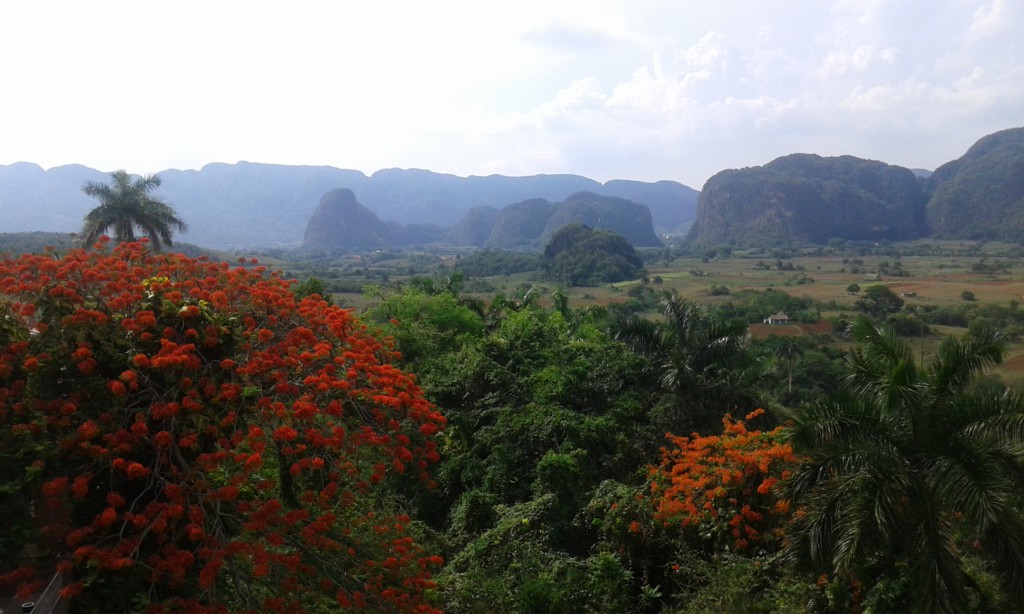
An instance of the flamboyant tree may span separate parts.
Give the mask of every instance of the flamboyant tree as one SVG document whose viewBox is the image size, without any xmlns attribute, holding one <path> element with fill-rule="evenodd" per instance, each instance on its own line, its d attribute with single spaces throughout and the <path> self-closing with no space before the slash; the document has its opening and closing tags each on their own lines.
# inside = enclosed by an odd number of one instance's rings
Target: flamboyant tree
<svg viewBox="0 0 1024 614">
<path fill-rule="evenodd" d="M 374 611 L 432 611 L 424 596 L 441 561 L 417 544 L 387 485 L 402 473 L 429 487 L 428 467 L 439 459 L 433 436 L 446 424 L 409 375 L 390 364 L 396 354 L 345 311 L 314 296 L 296 300 L 288 283 L 260 268 L 237 267 L 176 255 L 150 254 L 143 244 L 131 243 L 108 249 L 0 259 L 0 489 L 5 515 L 15 521 L 34 513 L 37 531 L 23 530 L 21 540 L 54 550 L 72 581 L 63 593 L 82 608 L 208 611 L 294 611 L 353 608 Z M 8 582 L 30 577 L 30 568 L 0 570 Z M 19 540 L 3 541 L 5 563 L 19 555 Z"/>
<path fill-rule="evenodd" d="M 702 528 L 702 533 L 712 536 L 723 545 L 743 551 L 755 544 L 764 545 L 766 539 L 779 543 L 777 531 L 789 513 L 789 501 L 776 495 L 775 485 L 788 477 L 798 460 L 781 427 L 766 432 L 748 428 L 745 420 L 736 421 L 727 415 L 723 418 L 724 432 L 720 435 L 683 437 L 667 434 L 670 445 L 662 449 L 662 463 L 650 470 L 650 487 L 655 518 L 663 523 Z M 745 416 L 748 421 L 761 416 L 765 410 L 759 409 Z"/>
</svg>

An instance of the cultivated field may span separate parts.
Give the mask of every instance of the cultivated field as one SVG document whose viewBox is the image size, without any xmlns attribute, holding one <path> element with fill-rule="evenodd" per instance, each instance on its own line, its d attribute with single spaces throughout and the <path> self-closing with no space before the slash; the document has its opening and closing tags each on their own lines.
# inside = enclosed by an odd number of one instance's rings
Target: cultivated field
<svg viewBox="0 0 1024 614">
<path fill-rule="evenodd" d="M 793 252 L 717 252 L 698 257 L 679 257 L 647 264 L 647 281 L 633 281 L 594 287 L 565 289 L 574 307 L 628 302 L 632 287 L 645 283 L 655 290 L 676 290 L 682 295 L 706 306 L 733 300 L 738 292 L 774 289 L 802 298 L 810 298 L 824 306 L 819 323 L 782 326 L 750 325 L 751 334 L 761 337 L 771 335 L 789 336 L 828 333 L 832 327 L 824 318 L 856 314 L 854 305 L 859 296 L 847 290 L 855 283 L 861 290 L 875 284 L 887 285 L 910 306 L 955 308 L 966 303 L 965 292 L 979 305 L 1014 305 L 1024 302 L 1024 251 L 1016 244 L 929 241 L 879 246 L 845 246 Z M 421 252 L 389 255 L 377 254 L 331 262 L 297 263 L 284 267 L 298 279 L 310 275 L 345 280 L 352 290 L 334 293 L 334 299 L 358 311 L 372 305 L 374 300 L 358 290 L 366 284 L 382 286 L 418 275 L 444 277 L 456 261 L 452 253 Z M 498 291 L 514 297 L 533 285 L 541 291 L 541 303 L 547 304 L 557 284 L 537 280 L 531 273 L 468 280 L 464 292 L 486 299 Z M 1024 338 L 1012 342 L 1007 362 L 996 371 L 1009 383 L 1024 383 Z M 912 341 L 914 348 L 927 357 L 933 354 L 944 336 L 964 333 L 963 328 L 932 325 L 932 334 Z"/>
</svg>

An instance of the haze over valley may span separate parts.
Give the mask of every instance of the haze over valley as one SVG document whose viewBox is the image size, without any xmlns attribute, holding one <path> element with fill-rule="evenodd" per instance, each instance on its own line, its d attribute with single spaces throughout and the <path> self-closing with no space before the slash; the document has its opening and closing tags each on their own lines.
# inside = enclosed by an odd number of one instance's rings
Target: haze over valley
<svg viewBox="0 0 1024 614">
<path fill-rule="evenodd" d="M 811 154 L 789 154 L 761 166 L 721 171 L 710 178 L 701 192 L 673 181 L 645 182 L 614 180 L 603 183 L 575 175 L 459 177 L 422 170 L 387 169 L 368 176 L 354 170 L 245 163 L 208 165 L 198 171 L 161 171 L 159 195 L 173 205 L 190 226 L 182 240 L 218 249 L 269 247 L 338 251 L 430 245 L 539 249 L 559 227 L 574 221 L 619 232 L 637 247 L 661 246 L 664 240 L 715 246 L 822 244 L 834 238 L 853 240 L 902 240 L 926 237 L 1017 240 L 1024 232 L 1024 128 L 1011 128 L 982 138 L 957 159 L 946 162 L 932 173 L 849 156 L 823 157 Z M 47 231 L 76 232 L 92 203 L 80 188 L 87 181 L 103 181 L 105 173 L 78 164 L 46 170 L 32 163 L 0 166 L 0 212 L 5 232 Z"/>
</svg>

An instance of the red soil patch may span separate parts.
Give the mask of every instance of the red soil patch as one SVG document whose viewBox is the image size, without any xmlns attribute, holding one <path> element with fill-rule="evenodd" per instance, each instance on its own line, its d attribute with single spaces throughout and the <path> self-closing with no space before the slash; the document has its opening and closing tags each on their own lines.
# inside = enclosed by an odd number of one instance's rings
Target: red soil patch
<svg viewBox="0 0 1024 614">
<path fill-rule="evenodd" d="M 1024 354 L 1020 354 L 1005 361 L 1001 366 L 1003 368 L 1011 371 L 1024 372 Z"/>
<path fill-rule="evenodd" d="M 747 328 L 753 337 L 761 339 L 771 336 L 788 337 L 801 336 L 803 332 L 798 325 L 778 325 L 756 324 L 750 324 Z"/>
<path fill-rule="evenodd" d="M 821 321 L 809 324 L 770 325 L 764 324 L 749 324 L 748 329 L 752 336 L 759 339 L 763 339 L 773 335 L 780 337 L 791 337 L 804 335 L 829 333 L 832 329 L 832 325 L 826 321 Z"/>
<path fill-rule="evenodd" d="M 830 322 L 822 320 L 811 324 L 800 324 L 798 325 L 806 334 L 823 334 L 832 332 L 832 325 Z"/>
</svg>

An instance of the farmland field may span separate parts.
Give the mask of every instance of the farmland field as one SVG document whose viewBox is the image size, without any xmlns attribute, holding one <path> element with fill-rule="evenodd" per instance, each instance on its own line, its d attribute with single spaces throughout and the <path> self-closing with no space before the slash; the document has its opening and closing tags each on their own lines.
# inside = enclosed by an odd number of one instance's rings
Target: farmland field
<svg viewBox="0 0 1024 614">
<path fill-rule="evenodd" d="M 625 304 L 636 294 L 637 286 L 646 286 L 655 291 L 671 290 L 708 307 L 736 300 L 736 295 L 746 291 L 761 292 L 771 289 L 815 301 L 820 307 L 821 321 L 777 326 L 751 324 L 750 331 L 754 337 L 816 335 L 832 332 L 828 318 L 850 317 L 857 313 L 855 304 L 866 287 L 884 284 L 903 299 L 906 312 L 937 308 L 956 309 L 967 304 L 1013 307 L 1024 301 L 1024 251 L 1016 244 L 991 242 L 980 244 L 956 241 L 923 241 L 899 244 L 819 248 L 796 251 L 745 252 L 722 250 L 710 255 L 676 257 L 647 263 L 647 279 L 590 287 L 564 288 L 573 307 Z M 453 272 L 458 252 L 375 254 L 330 262 L 298 263 L 284 267 L 297 279 L 314 274 L 347 286 L 344 292 L 333 291 L 334 299 L 359 311 L 372 305 L 376 300 L 360 290 L 368 285 L 382 287 L 417 276 L 443 278 Z M 487 300 L 498 291 L 513 297 L 534 286 L 540 292 L 540 303 L 548 304 L 557 284 L 538 280 L 533 272 L 466 280 L 463 293 Z M 1006 363 L 995 371 L 1009 383 L 1024 383 L 1024 339 L 1012 339 Z M 922 349 L 926 357 L 933 354 L 944 336 L 964 333 L 963 327 L 931 325 L 930 335 L 913 341 L 914 350 Z"/>
</svg>

